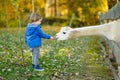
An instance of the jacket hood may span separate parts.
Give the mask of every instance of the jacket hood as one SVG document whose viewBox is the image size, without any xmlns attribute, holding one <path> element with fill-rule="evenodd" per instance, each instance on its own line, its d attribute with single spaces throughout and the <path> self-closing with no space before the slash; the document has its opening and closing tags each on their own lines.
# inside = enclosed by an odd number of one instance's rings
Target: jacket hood
<svg viewBox="0 0 120 80">
<path fill-rule="evenodd" d="M 38 27 L 40 26 L 34 23 L 30 23 L 32 24 L 28 24 L 27 27 L 26 31 L 26 35 L 30 35 L 34 33 L 37 27 Z"/>
<path fill-rule="evenodd" d="M 29 27 L 38 27 L 39 25 L 34 23 L 30 23 L 26 26 Z"/>
</svg>

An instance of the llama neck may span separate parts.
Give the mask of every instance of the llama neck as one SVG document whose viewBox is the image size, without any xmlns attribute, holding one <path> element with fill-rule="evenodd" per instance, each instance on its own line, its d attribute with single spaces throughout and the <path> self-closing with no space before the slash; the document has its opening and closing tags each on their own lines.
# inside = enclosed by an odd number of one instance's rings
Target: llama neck
<svg viewBox="0 0 120 80">
<path fill-rule="evenodd" d="M 98 25 L 97 27 L 95 26 L 89 26 L 91 27 L 87 27 L 79 28 L 78 31 L 79 32 L 81 36 L 94 35 L 101 35 Z M 99 31 L 98 32 L 98 30 L 99 30 Z"/>
<path fill-rule="evenodd" d="M 111 29 L 110 31 L 111 27 L 109 23 L 109 25 L 107 24 L 103 24 L 105 25 L 93 26 L 86 27 L 80 28 L 76 28 L 72 30 L 74 33 L 74 37 L 83 36 L 95 35 L 99 35 L 106 36 L 112 33 L 110 33 Z"/>
</svg>

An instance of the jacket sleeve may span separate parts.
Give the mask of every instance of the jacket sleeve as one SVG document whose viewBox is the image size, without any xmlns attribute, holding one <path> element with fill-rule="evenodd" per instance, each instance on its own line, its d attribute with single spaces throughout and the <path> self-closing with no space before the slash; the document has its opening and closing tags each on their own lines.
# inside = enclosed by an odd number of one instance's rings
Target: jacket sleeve
<svg viewBox="0 0 120 80">
<path fill-rule="evenodd" d="M 37 27 L 38 35 L 40 37 L 46 39 L 50 39 L 51 36 L 47 34 L 46 34 L 42 31 L 40 27 Z"/>
</svg>

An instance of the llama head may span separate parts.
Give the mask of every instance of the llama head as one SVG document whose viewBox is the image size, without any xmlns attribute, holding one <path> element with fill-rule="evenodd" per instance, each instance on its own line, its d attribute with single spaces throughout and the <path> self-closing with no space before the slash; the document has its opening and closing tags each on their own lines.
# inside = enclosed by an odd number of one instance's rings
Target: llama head
<svg viewBox="0 0 120 80">
<path fill-rule="evenodd" d="M 60 31 L 60 33 L 59 31 L 56 35 L 56 39 L 59 40 L 65 40 L 69 39 L 70 33 L 72 29 L 72 28 L 65 26 L 67 27 L 62 27 Z"/>
</svg>

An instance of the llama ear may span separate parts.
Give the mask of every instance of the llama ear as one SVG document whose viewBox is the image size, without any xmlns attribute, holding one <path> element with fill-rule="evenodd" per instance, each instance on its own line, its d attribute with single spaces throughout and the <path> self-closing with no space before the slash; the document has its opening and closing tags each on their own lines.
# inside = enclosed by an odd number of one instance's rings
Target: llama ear
<svg viewBox="0 0 120 80">
<path fill-rule="evenodd" d="M 62 27 L 60 31 L 67 31 L 73 29 L 70 27 Z"/>
<path fill-rule="evenodd" d="M 66 27 L 70 30 L 73 28 L 70 27 Z"/>
</svg>

